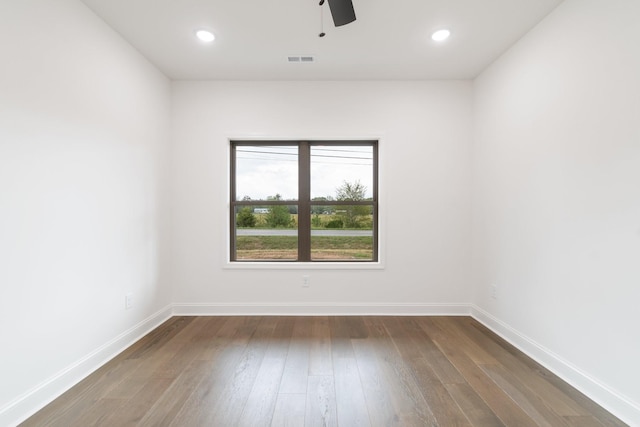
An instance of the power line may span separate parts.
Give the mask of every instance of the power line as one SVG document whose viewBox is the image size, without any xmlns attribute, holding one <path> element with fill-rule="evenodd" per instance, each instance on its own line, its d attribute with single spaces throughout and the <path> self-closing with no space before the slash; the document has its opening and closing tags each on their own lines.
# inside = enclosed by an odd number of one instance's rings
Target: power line
<svg viewBox="0 0 640 427">
<path fill-rule="evenodd" d="M 246 153 L 253 153 L 268 154 L 281 155 L 294 156 L 298 157 L 298 153 L 287 153 L 277 152 L 267 151 L 247 150 L 238 150 L 238 149 L 235 151 Z"/>
<path fill-rule="evenodd" d="M 238 156 L 237 159 L 250 160 L 267 160 L 281 162 L 291 162 L 298 163 L 298 159 L 277 159 L 266 157 L 244 157 Z"/>
<path fill-rule="evenodd" d="M 237 146 L 236 149 L 238 151 L 251 151 L 251 149 L 261 149 L 284 150 L 291 150 L 297 152 L 299 148 L 296 146 Z M 309 148 L 312 151 L 321 151 L 340 152 L 363 153 L 367 153 L 372 150 L 363 150 L 345 149 L 327 148 L 324 146 L 313 146 Z M 365 148 L 370 148 L 369 146 Z"/>
<path fill-rule="evenodd" d="M 311 153 L 311 157 L 339 158 L 344 159 L 353 159 L 372 160 L 372 157 L 347 156 L 328 155 L 312 154 Z M 285 153 L 265 151 L 249 150 L 236 150 L 243 153 L 269 154 L 273 155 L 296 156 L 297 158 L 298 154 L 296 153 Z"/>
<path fill-rule="evenodd" d="M 311 151 L 323 151 L 342 152 L 362 153 L 367 153 L 367 151 L 359 150 L 349 150 L 347 149 L 343 150 L 337 149 L 319 148 L 315 147 L 311 147 Z"/>
<path fill-rule="evenodd" d="M 370 163 L 357 163 L 345 162 L 341 162 L 338 164 L 342 165 L 361 166 L 371 167 L 373 165 Z M 268 160 L 275 161 L 271 158 L 261 157 L 237 157 L 237 159 L 248 160 Z M 314 161 L 312 165 L 336 165 L 337 163 L 333 162 L 328 162 Z M 297 160 L 283 159 L 278 159 L 277 162 L 288 162 L 297 163 Z"/>
</svg>

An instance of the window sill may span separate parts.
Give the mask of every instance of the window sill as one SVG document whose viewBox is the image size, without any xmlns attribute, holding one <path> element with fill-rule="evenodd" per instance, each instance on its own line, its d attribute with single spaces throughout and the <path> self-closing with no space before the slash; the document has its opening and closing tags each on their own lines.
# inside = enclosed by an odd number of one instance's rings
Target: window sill
<svg viewBox="0 0 640 427">
<path fill-rule="evenodd" d="M 381 270 L 385 268 L 383 262 L 288 262 L 285 261 L 281 262 L 227 262 L 223 269 L 236 270 Z"/>
</svg>

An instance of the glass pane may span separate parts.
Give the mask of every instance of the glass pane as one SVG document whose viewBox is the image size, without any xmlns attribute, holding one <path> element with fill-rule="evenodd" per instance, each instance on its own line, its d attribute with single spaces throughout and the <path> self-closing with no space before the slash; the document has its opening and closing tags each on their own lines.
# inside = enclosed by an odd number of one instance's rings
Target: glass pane
<svg viewBox="0 0 640 427">
<path fill-rule="evenodd" d="M 371 200 L 373 192 L 373 146 L 345 145 L 312 145 L 310 149 L 311 161 L 310 167 L 311 181 L 311 200 Z"/>
<path fill-rule="evenodd" d="M 236 253 L 235 259 L 241 261 L 264 260 L 298 260 L 298 246 L 297 205 L 267 205 L 263 207 L 245 206 L 238 206 L 235 210 L 235 241 Z"/>
<path fill-rule="evenodd" d="M 371 261 L 374 257 L 374 250 L 372 206 L 364 206 L 360 205 L 354 206 L 324 206 L 314 205 L 311 209 L 311 222 L 312 226 L 311 237 L 311 260 L 328 260 L 351 261 L 356 260 Z"/>
<path fill-rule="evenodd" d="M 237 200 L 297 200 L 298 194 L 298 146 L 247 146 L 241 145 L 235 147 L 236 153 L 236 194 Z"/>
</svg>

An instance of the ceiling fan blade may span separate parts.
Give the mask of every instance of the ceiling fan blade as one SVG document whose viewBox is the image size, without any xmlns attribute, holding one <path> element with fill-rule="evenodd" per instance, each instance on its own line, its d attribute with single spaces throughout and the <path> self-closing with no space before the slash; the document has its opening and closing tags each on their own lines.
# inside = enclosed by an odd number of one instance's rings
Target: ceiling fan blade
<svg viewBox="0 0 640 427">
<path fill-rule="evenodd" d="M 335 26 L 341 26 L 347 24 L 356 20 L 355 12 L 353 7 L 352 0 L 328 0 L 331 12 Z"/>
</svg>

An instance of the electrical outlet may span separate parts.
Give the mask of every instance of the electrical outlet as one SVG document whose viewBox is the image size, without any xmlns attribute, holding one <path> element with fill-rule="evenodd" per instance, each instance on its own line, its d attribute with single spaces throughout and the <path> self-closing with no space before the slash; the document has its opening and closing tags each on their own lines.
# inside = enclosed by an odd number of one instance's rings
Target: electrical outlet
<svg viewBox="0 0 640 427">
<path fill-rule="evenodd" d="M 133 294 L 130 293 L 125 295 L 125 309 L 128 310 L 132 308 L 133 304 Z"/>
<path fill-rule="evenodd" d="M 303 275 L 302 278 L 302 287 L 309 287 L 310 285 L 310 276 L 308 275 Z"/>
<path fill-rule="evenodd" d="M 498 288 L 496 284 L 492 284 L 490 287 L 490 292 L 491 298 L 496 299 L 497 299 L 498 295 Z"/>
</svg>

